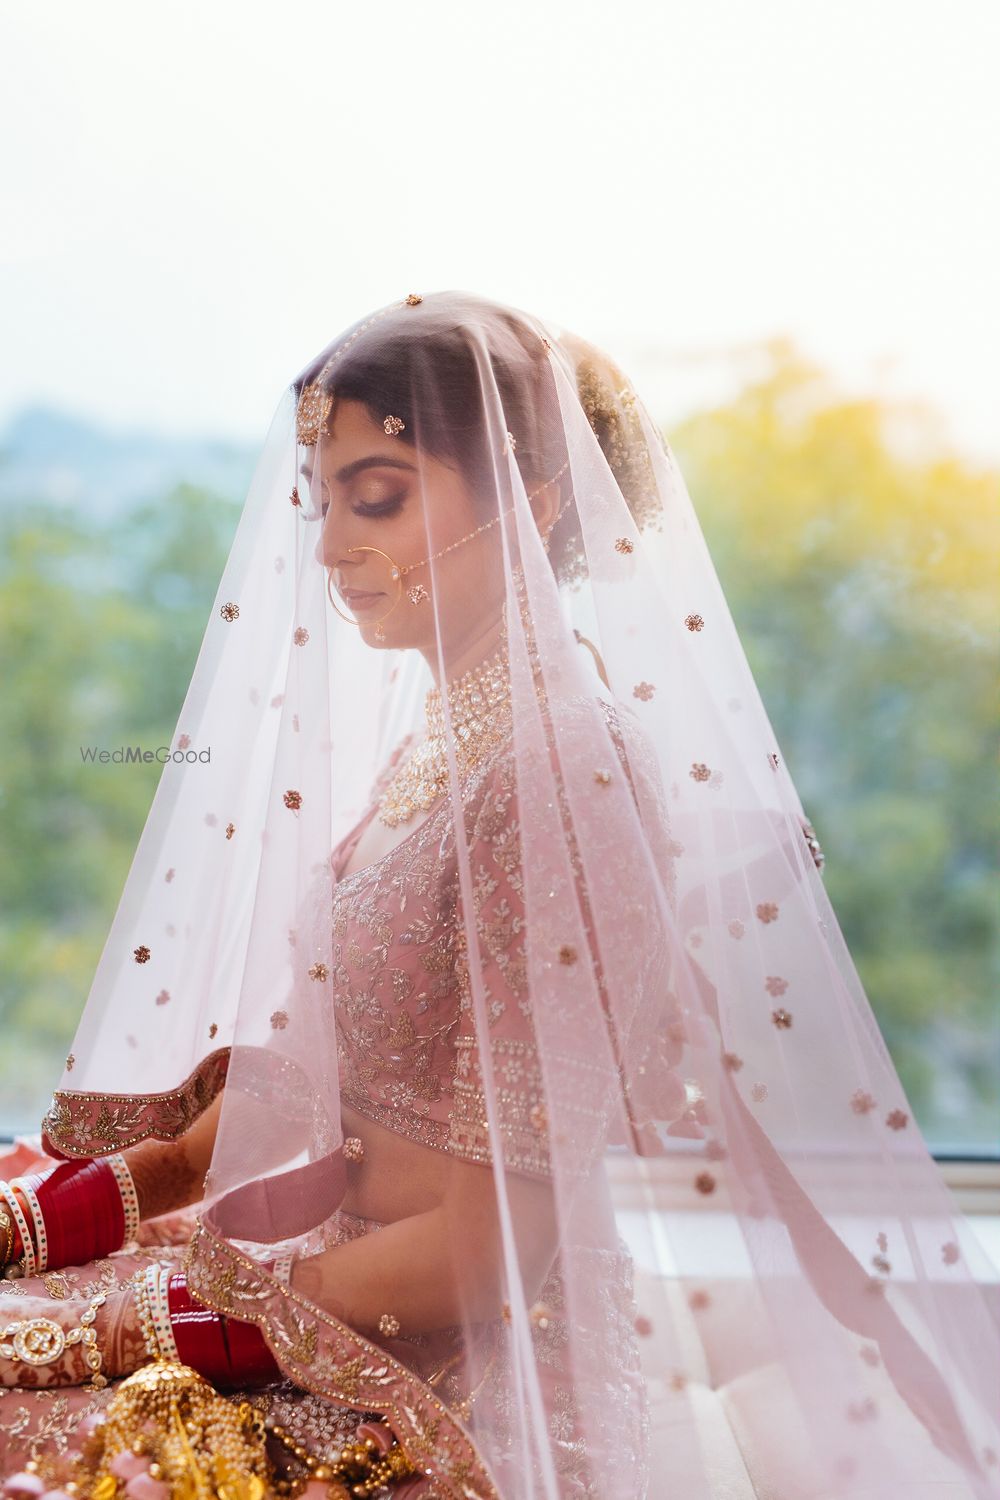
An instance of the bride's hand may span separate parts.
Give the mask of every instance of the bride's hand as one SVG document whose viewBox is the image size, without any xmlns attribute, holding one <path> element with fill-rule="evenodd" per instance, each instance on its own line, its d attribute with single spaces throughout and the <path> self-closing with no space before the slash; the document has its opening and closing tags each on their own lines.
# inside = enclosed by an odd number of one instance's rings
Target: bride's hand
<svg viewBox="0 0 1000 1500">
<path fill-rule="evenodd" d="M 56 1300 L 39 1297 L 5 1297 L 0 1304 L 0 1386 L 39 1389 L 88 1383 L 96 1374 L 100 1383 L 131 1373 L 149 1360 L 131 1284 L 97 1297 Z M 95 1351 L 101 1358 L 97 1367 Z"/>
</svg>

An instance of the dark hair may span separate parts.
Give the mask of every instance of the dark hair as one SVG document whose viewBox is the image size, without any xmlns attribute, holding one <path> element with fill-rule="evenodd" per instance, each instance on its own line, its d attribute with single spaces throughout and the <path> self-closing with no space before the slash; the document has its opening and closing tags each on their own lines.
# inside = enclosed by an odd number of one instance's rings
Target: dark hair
<svg viewBox="0 0 1000 1500">
<path fill-rule="evenodd" d="M 514 455 L 528 493 L 556 474 L 568 457 L 548 341 L 539 325 L 513 309 L 466 293 L 435 293 L 414 304 L 394 305 L 355 325 L 313 360 L 292 384 L 297 399 L 307 386 L 318 384 L 334 399 L 359 400 L 380 425 L 388 413 L 404 420 L 399 439 L 458 469 L 476 499 L 506 493 L 506 471 L 497 468 L 496 454 L 506 434 L 495 431 L 498 408 L 489 401 L 494 383 L 505 425 L 515 436 Z M 588 418 L 637 518 L 639 514 L 623 481 L 621 419 L 615 427 L 614 409 L 621 406 L 609 381 L 597 378 L 595 361 L 605 358 L 590 346 L 572 338 L 559 344 L 571 361 Z M 587 574 L 576 507 L 567 504 L 550 537 L 549 559 L 557 578 L 568 583 Z M 569 470 L 560 476 L 560 506 L 572 495 Z M 624 385 L 624 376 L 607 362 Z"/>
</svg>

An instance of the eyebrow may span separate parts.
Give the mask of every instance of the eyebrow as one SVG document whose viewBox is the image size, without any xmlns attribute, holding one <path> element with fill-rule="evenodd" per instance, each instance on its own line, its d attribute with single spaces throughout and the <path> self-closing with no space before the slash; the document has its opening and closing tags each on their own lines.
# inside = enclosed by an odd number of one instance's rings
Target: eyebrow
<svg viewBox="0 0 1000 1500">
<path fill-rule="evenodd" d="M 337 470 L 333 478 L 344 484 L 360 472 L 372 467 L 388 467 L 411 470 L 415 470 L 415 465 L 398 458 L 374 454 L 357 459 Z M 299 472 L 308 479 L 312 478 L 312 467 L 302 463 Z"/>
</svg>

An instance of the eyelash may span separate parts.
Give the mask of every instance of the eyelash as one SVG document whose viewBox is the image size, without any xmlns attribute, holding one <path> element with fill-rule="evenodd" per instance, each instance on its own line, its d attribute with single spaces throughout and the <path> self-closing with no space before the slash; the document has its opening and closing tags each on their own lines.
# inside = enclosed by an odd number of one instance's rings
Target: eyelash
<svg viewBox="0 0 1000 1500">
<path fill-rule="evenodd" d="M 381 517 L 395 512 L 401 506 L 404 496 L 401 494 L 375 504 L 362 505 L 351 507 L 355 514 L 365 517 Z M 330 502 L 324 499 L 321 509 L 324 520 L 328 511 Z"/>
</svg>

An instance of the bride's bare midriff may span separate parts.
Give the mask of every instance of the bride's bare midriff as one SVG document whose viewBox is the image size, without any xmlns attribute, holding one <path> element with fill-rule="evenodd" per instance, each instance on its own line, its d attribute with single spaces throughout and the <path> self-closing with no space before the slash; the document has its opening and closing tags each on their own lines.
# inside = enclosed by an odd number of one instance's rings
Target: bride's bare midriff
<svg viewBox="0 0 1000 1500">
<path fill-rule="evenodd" d="M 374 1122 L 342 1102 L 341 1113 L 345 1138 L 355 1137 L 362 1141 L 364 1153 L 360 1161 L 347 1163 L 348 1188 L 341 1207 L 347 1212 L 387 1223 L 432 1209 L 442 1201 L 450 1162 L 447 1154 L 432 1147 L 423 1146 Z"/>
</svg>

